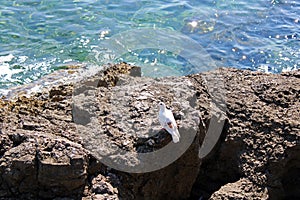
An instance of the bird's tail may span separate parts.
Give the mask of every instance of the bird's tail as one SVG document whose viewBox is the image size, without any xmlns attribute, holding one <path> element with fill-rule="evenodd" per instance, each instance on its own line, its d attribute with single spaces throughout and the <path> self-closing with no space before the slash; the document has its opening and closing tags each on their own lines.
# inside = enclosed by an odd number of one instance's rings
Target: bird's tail
<svg viewBox="0 0 300 200">
<path fill-rule="evenodd" d="M 179 138 L 180 138 L 180 134 L 177 128 L 175 128 L 175 132 L 178 137 Z"/>
<path fill-rule="evenodd" d="M 177 134 L 173 132 L 171 135 L 172 137 L 172 139 L 174 143 L 178 143 L 179 142 L 179 138 Z"/>
<path fill-rule="evenodd" d="M 180 136 L 178 131 L 176 128 L 175 130 L 170 128 L 167 126 L 165 127 L 167 131 L 171 134 L 173 142 L 176 143 L 178 143 L 180 138 Z"/>
</svg>

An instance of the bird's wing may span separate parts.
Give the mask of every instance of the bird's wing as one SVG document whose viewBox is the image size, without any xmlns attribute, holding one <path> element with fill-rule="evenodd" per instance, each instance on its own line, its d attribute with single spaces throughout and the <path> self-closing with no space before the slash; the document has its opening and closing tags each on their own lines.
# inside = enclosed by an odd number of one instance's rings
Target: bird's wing
<svg viewBox="0 0 300 200">
<path fill-rule="evenodd" d="M 170 126 L 166 126 L 164 127 L 172 137 L 173 142 L 175 143 L 179 142 L 180 135 L 179 135 L 178 131 L 176 132 L 177 129 L 175 130 L 169 127 Z"/>
<path fill-rule="evenodd" d="M 166 122 L 168 125 L 171 124 L 175 127 L 177 127 L 177 125 L 174 117 L 172 112 L 170 110 L 166 110 Z"/>
<path fill-rule="evenodd" d="M 166 120 L 167 122 L 168 128 L 172 129 L 172 132 L 176 134 L 178 138 L 180 138 L 180 134 L 177 127 L 177 124 L 174 117 L 172 112 L 169 110 L 168 109 L 166 114 L 167 116 Z"/>
</svg>

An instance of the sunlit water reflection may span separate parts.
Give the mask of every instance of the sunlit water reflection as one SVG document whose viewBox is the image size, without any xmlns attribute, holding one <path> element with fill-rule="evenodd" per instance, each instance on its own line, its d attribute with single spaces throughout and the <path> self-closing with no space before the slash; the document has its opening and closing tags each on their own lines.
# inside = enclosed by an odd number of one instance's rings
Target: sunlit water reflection
<svg viewBox="0 0 300 200">
<path fill-rule="evenodd" d="M 46 1 L 26 0 L 24 1 L 2 1 L 0 11 L 0 89 L 6 89 L 18 85 L 31 82 L 70 63 L 84 63 L 95 68 L 99 67 L 108 60 L 101 50 L 102 43 L 109 40 L 116 35 L 128 30 L 145 28 L 162 29 L 169 29 L 184 35 L 197 42 L 213 60 L 212 65 L 264 71 L 274 73 L 295 69 L 299 69 L 300 55 L 299 45 L 300 41 L 300 2 L 290 0 L 284 1 L 276 0 L 224 1 L 220 0 L 212 1 L 198 1 L 194 0 L 182 1 L 177 0 L 167 1 L 133 1 L 129 0 L 115 1 L 106 1 L 68 0 L 64 1 L 52 0 Z M 165 51 L 163 47 L 132 50 L 116 56 L 114 62 L 123 61 L 138 65 L 143 66 L 143 76 L 178 76 L 198 72 L 187 59 L 174 52 Z M 186 48 L 187 54 L 194 54 L 195 48 Z"/>
</svg>

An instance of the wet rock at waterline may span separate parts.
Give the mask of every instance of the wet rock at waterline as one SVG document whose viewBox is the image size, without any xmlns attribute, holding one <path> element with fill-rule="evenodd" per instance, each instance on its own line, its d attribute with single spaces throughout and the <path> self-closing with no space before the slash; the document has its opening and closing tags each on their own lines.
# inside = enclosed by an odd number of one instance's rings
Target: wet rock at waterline
<svg viewBox="0 0 300 200">
<path fill-rule="evenodd" d="M 154 79 L 140 77 L 140 69 L 123 63 L 108 67 L 92 77 L 78 82 L 56 85 L 44 91 L 25 96 L 19 94 L 9 99 L 0 101 L 0 135 L 0 198 L 34 199 L 39 198 L 104 199 L 172 199 L 221 199 L 225 198 L 244 199 L 269 199 L 299 198 L 299 138 L 300 76 L 299 71 L 277 75 L 230 69 L 223 69 L 213 72 L 185 77 Z M 174 112 L 182 139 L 178 145 L 173 143 L 169 134 L 159 126 L 157 118 L 159 101 L 164 101 Z M 218 138 L 218 130 L 222 134 Z"/>
</svg>

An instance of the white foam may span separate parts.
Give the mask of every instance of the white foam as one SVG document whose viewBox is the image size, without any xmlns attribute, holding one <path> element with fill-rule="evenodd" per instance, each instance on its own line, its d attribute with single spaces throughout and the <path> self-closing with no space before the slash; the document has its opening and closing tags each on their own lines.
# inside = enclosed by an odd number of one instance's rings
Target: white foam
<svg viewBox="0 0 300 200">
<path fill-rule="evenodd" d="M 0 64 L 3 63 L 12 61 L 12 60 L 14 57 L 14 55 L 10 54 L 5 56 L 0 56 Z"/>
</svg>

